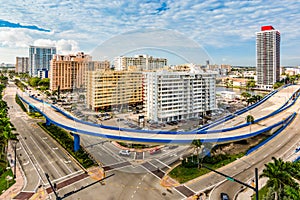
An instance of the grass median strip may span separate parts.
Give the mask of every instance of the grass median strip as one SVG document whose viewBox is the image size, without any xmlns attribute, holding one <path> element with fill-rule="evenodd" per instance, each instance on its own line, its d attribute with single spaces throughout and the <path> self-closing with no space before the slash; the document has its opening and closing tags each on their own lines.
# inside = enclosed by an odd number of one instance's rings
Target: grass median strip
<svg viewBox="0 0 300 200">
<path fill-rule="evenodd" d="M 18 96 L 17 94 L 15 97 L 16 104 L 17 103 L 25 113 L 26 111 L 27 113 L 27 111 L 24 105 Z"/>
<path fill-rule="evenodd" d="M 184 183 L 191 180 L 210 172 L 210 170 L 203 168 L 198 169 L 197 166 L 197 156 L 192 156 L 182 161 L 182 164 L 174 168 L 169 174 L 172 178 L 176 179 L 179 183 Z M 234 161 L 238 158 L 240 158 L 245 154 L 243 153 L 238 153 L 240 154 L 230 155 L 223 155 L 223 154 L 216 156 L 212 157 L 208 157 L 208 156 L 204 157 L 200 162 L 209 167 L 213 169 L 217 169 L 226 165 Z"/>
</svg>

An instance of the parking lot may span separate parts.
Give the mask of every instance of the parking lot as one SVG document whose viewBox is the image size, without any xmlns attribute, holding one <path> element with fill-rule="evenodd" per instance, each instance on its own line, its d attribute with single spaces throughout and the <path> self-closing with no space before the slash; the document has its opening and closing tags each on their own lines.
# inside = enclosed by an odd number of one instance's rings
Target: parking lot
<svg viewBox="0 0 300 200">
<path fill-rule="evenodd" d="M 232 112 L 239 109 L 235 109 L 236 106 L 224 104 L 218 105 L 220 108 L 214 111 L 209 115 L 203 118 L 196 118 L 173 121 L 165 122 L 166 123 L 152 121 L 144 118 L 145 113 L 142 112 L 140 107 L 138 113 L 131 107 L 127 109 L 125 113 L 121 113 L 117 112 L 115 107 L 113 112 L 96 112 L 86 108 L 84 102 L 69 103 L 71 102 L 66 100 L 69 99 L 65 97 L 59 102 L 55 101 L 57 106 L 64 109 L 69 112 L 73 115 L 82 120 L 89 121 L 95 123 L 112 126 L 123 128 L 127 128 L 149 130 L 164 130 L 183 131 L 187 131 L 196 129 L 207 123 L 211 123 L 216 119 L 226 116 Z M 139 121 L 142 115 L 143 120 Z M 63 102 L 66 101 L 66 103 Z"/>
</svg>

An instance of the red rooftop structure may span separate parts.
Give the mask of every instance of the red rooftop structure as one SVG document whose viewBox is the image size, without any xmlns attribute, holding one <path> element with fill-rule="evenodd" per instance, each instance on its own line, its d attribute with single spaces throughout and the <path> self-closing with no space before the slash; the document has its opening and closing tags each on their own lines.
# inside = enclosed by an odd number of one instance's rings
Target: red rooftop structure
<svg viewBox="0 0 300 200">
<path fill-rule="evenodd" d="M 274 30 L 276 30 L 272 27 L 274 26 L 262 26 L 261 29 L 261 31 Z"/>
</svg>

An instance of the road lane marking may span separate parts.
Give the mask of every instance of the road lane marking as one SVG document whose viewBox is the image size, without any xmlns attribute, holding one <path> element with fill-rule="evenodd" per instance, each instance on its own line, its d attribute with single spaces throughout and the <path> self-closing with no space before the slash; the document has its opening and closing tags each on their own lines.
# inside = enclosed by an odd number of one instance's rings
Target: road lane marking
<svg viewBox="0 0 300 200">
<path fill-rule="evenodd" d="M 54 167 L 52 163 L 46 155 L 39 146 L 34 140 L 31 135 L 30 137 L 36 146 L 44 156 L 47 160 L 49 164 L 53 167 L 57 174 L 61 177 L 62 176 L 58 171 L 56 168 L 57 167 Z"/>
<path fill-rule="evenodd" d="M 81 170 L 79 170 L 77 171 L 67 175 L 51 181 L 53 182 L 57 182 L 63 179 L 68 178 L 74 175 L 76 175 L 84 172 Z"/>
<path fill-rule="evenodd" d="M 20 134 L 20 138 L 23 140 L 20 140 L 20 144 L 24 150 L 24 151 L 32 165 L 37 174 L 39 178 L 38 184 L 36 185 L 35 190 L 37 189 L 40 184 L 40 182 L 41 180 L 43 184 L 45 184 L 40 173 L 39 174 L 39 169 L 41 166 L 40 167 L 34 155 L 32 155 L 34 159 L 37 163 L 34 163 L 32 159 L 29 155 L 25 148 L 24 147 L 22 143 L 25 143 L 23 144 L 27 147 L 27 151 L 28 150 L 30 154 L 32 154 L 31 150 L 29 148 L 21 135 Z M 26 186 L 25 184 L 24 187 Z"/>
<path fill-rule="evenodd" d="M 160 163 L 166 167 L 170 169 L 171 167 L 168 165 L 164 163 L 158 159 L 155 159 L 156 161 Z"/>
<path fill-rule="evenodd" d="M 119 156 L 113 152 L 107 147 L 104 146 L 106 145 L 102 145 L 102 148 L 106 150 L 107 151 L 109 152 L 106 152 L 115 158 L 120 161 L 123 161 L 127 159 L 124 159 Z"/>
<path fill-rule="evenodd" d="M 28 161 L 24 163 L 23 162 L 23 166 L 25 166 L 29 164 L 29 161 Z"/>
<path fill-rule="evenodd" d="M 53 152 L 53 149 L 56 150 L 59 148 L 57 147 L 51 148 L 49 144 L 45 141 L 43 139 L 43 141 L 49 148 L 56 156 L 65 166 L 69 171 L 71 174 L 72 172 L 72 171 L 66 164 L 61 157 L 60 158 L 54 150 Z M 64 156 L 63 157 L 64 159 Z"/>
</svg>

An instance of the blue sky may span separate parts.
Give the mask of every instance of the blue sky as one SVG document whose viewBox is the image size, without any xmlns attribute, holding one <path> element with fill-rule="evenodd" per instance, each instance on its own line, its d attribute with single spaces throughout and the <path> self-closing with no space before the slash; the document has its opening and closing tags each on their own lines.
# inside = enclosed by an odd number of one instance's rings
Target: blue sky
<svg viewBox="0 0 300 200">
<path fill-rule="evenodd" d="M 200 49 L 206 54 L 211 63 L 238 65 L 255 65 L 255 33 L 264 25 L 271 25 L 281 32 L 281 66 L 300 65 L 300 1 L 248 0 L 237 1 L 191 0 L 150 0 L 146 1 L 128 0 L 124 1 L 110 0 L 42 0 L 32 1 L 24 0 L 6 1 L 2 0 L 0 10 L 0 63 L 15 63 L 15 56 L 28 56 L 28 45 L 47 45 L 56 46 L 59 53 L 65 54 L 80 51 L 93 54 L 106 45 L 114 45 L 108 49 L 121 49 L 128 44 L 127 52 L 150 47 L 164 50 L 164 52 L 175 52 L 180 57 L 187 57 L 189 53 L 187 49 L 191 50 L 198 44 L 196 52 Z M 130 39 L 124 37 L 129 32 L 144 30 L 166 30 L 169 35 L 157 34 L 152 37 L 148 36 L 146 45 L 142 37 L 135 39 L 131 35 Z M 186 59 L 203 65 L 206 58 L 200 55 L 198 60 Z M 118 54 L 124 54 L 124 51 L 106 51 L 108 57 Z M 117 42 L 111 39 L 117 37 Z M 169 39 L 176 35 L 176 39 Z M 177 64 L 175 60 L 170 64 Z M 133 41 L 136 45 L 132 46 Z"/>
</svg>

